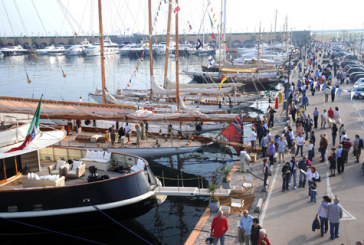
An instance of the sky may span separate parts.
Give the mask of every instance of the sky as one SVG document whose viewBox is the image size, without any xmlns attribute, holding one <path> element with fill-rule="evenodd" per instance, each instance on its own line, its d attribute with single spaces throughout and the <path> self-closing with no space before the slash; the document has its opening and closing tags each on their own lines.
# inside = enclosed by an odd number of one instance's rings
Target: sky
<svg viewBox="0 0 364 245">
<path fill-rule="evenodd" d="M 286 18 L 288 19 L 288 30 L 331 30 L 354 29 L 364 29 L 364 0 L 348 0 L 344 1 L 332 0 L 307 0 L 303 1 L 281 0 L 226 0 L 226 32 L 252 32 L 259 31 L 259 25 L 262 32 L 269 32 L 275 29 L 275 16 L 277 12 L 276 31 L 282 31 Z M 98 27 L 97 0 L 0 0 L 0 36 L 17 36 L 72 35 L 95 35 L 99 34 Z M 148 0 L 102 0 L 104 34 L 129 34 L 138 32 L 143 33 L 148 33 Z M 179 33 L 218 33 L 221 16 L 221 0 L 179 0 Z M 153 34 L 165 34 L 167 27 L 168 5 L 164 0 L 152 0 Z M 174 23 L 174 14 L 172 14 L 172 34 L 175 30 Z M 173 10 L 176 6 L 174 0 Z M 210 16 L 213 24 L 211 27 Z"/>
</svg>

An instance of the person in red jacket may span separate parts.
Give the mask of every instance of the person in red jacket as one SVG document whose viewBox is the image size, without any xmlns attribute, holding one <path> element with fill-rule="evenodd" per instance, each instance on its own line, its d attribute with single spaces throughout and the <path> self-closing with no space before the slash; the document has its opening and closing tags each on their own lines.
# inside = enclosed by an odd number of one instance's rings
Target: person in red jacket
<svg viewBox="0 0 364 245">
<path fill-rule="evenodd" d="M 229 227 L 227 219 L 223 216 L 223 212 L 220 210 L 219 209 L 218 215 L 213 220 L 211 226 L 211 236 L 213 237 L 214 241 L 214 245 L 215 245 L 219 242 L 217 241 L 220 240 L 220 244 L 223 245 L 224 245 L 225 236 L 224 238 L 224 236 L 227 231 Z"/>
<path fill-rule="evenodd" d="M 328 116 L 330 119 L 334 119 L 334 111 L 330 106 L 330 109 L 328 111 Z"/>
</svg>

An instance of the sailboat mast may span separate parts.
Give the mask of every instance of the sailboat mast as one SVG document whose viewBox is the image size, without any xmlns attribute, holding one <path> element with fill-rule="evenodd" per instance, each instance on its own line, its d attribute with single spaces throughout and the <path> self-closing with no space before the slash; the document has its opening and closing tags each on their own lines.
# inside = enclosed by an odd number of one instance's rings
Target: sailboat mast
<svg viewBox="0 0 364 245">
<path fill-rule="evenodd" d="M 149 44 L 150 62 L 150 80 L 152 81 L 154 73 L 153 72 L 153 49 L 152 32 L 152 25 L 151 8 L 151 0 L 148 0 L 148 7 L 149 25 Z M 153 97 L 153 91 L 151 88 L 150 98 L 152 99 Z M 152 86 L 151 87 L 152 89 Z"/>
<path fill-rule="evenodd" d="M 164 81 L 164 89 L 166 86 L 168 70 L 168 61 L 169 55 L 170 37 L 170 32 L 171 20 L 172 4 L 172 0 L 169 0 L 168 16 L 167 33 L 167 42 L 166 47 L 165 64 Z"/>
<path fill-rule="evenodd" d="M 175 36 L 176 48 L 175 52 L 176 60 L 176 99 L 177 113 L 181 112 L 179 110 L 179 40 L 178 23 L 178 10 L 175 16 L 175 32 L 176 30 Z M 178 0 L 176 0 L 176 3 L 178 7 Z"/>
<path fill-rule="evenodd" d="M 101 64 L 101 68 L 102 86 L 102 91 L 103 103 L 106 104 L 105 90 L 106 84 L 105 77 L 105 73 L 104 54 L 104 50 L 103 33 L 102 14 L 102 7 L 101 0 L 98 0 L 98 5 L 99 23 L 100 41 L 100 50 Z"/>
<path fill-rule="evenodd" d="M 151 7 L 151 0 L 148 0 L 148 7 L 149 25 L 149 41 L 150 59 L 150 76 L 152 77 L 154 75 L 153 72 L 153 49 L 152 32 L 152 26 Z"/>
<path fill-rule="evenodd" d="M 221 43 L 222 39 L 221 40 L 222 31 L 222 27 L 223 11 L 223 0 L 221 0 L 221 9 L 220 24 L 219 39 L 219 71 L 221 68 L 221 57 L 222 59 L 221 55 L 222 51 L 221 53 L 221 45 L 222 47 Z"/>
<path fill-rule="evenodd" d="M 261 68 L 260 67 L 260 54 L 261 38 L 261 22 L 259 28 L 258 44 L 258 48 L 257 61 L 257 69 Z"/>
</svg>

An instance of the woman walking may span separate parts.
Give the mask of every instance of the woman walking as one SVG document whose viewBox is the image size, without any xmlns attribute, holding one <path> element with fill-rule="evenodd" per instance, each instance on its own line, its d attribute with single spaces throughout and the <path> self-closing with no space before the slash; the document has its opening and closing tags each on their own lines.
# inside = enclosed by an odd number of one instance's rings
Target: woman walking
<svg viewBox="0 0 364 245">
<path fill-rule="evenodd" d="M 330 173 L 329 177 L 331 177 L 335 176 L 336 166 L 336 161 L 337 163 L 336 159 L 337 155 L 336 154 L 336 148 L 334 147 L 330 150 L 332 150 L 330 155 L 328 159 L 330 164 L 329 169 L 330 169 Z"/>
<path fill-rule="evenodd" d="M 316 217 L 318 216 L 320 220 L 320 225 L 321 237 L 325 236 L 324 235 L 328 230 L 328 210 L 327 208 L 330 202 L 331 202 L 331 198 L 328 196 L 323 196 L 323 199 L 318 208 L 317 212 Z"/>
<path fill-rule="evenodd" d="M 332 145 L 335 146 L 336 138 L 338 130 L 337 125 L 336 123 L 333 123 L 332 128 L 332 143 L 333 141 Z"/>
<path fill-rule="evenodd" d="M 314 156 L 314 145 L 312 141 L 312 140 L 309 141 L 308 150 L 308 161 L 309 159 L 312 163 L 312 160 Z"/>
</svg>

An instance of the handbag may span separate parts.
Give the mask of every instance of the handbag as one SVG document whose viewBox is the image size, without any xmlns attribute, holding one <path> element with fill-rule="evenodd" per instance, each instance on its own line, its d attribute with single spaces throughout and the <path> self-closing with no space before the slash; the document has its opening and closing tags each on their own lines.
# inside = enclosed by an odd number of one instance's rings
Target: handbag
<svg viewBox="0 0 364 245">
<path fill-rule="evenodd" d="M 268 168 L 268 176 L 272 176 L 272 169 L 270 168 Z"/>
<path fill-rule="evenodd" d="M 316 229 L 320 229 L 320 222 L 318 218 L 317 217 L 316 215 L 315 218 L 312 224 L 312 229 L 313 233 Z"/>
<path fill-rule="evenodd" d="M 238 242 L 240 243 L 244 243 L 245 242 L 245 238 L 242 232 L 240 227 L 238 225 Z"/>
</svg>

